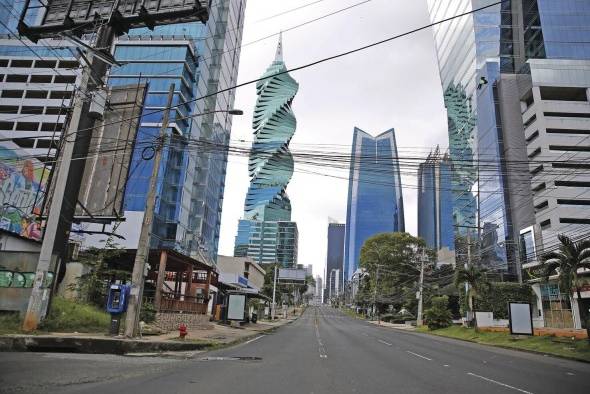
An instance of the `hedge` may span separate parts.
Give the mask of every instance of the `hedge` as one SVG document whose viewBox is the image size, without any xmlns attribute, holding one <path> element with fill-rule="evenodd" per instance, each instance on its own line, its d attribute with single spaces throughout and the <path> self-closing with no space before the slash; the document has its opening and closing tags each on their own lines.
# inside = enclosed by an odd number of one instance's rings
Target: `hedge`
<svg viewBox="0 0 590 394">
<path fill-rule="evenodd" d="M 475 298 L 475 309 L 478 311 L 493 312 L 494 319 L 509 319 L 508 306 L 508 302 L 527 302 L 534 303 L 535 297 L 530 285 L 507 282 L 492 282 L 489 291 L 484 291 Z M 464 292 L 460 292 L 461 302 L 461 306 L 466 302 L 466 297 Z"/>
</svg>

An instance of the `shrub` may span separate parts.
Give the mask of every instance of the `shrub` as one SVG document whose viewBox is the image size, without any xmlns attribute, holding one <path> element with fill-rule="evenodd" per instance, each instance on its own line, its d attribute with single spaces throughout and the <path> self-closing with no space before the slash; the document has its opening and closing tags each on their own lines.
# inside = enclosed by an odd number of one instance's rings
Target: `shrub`
<svg viewBox="0 0 590 394">
<path fill-rule="evenodd" d="M 50 312 L 46 319 L 42 322 L 41 329 L 48 331 L 67 332 L 107 332 L 110 325 L 110 315 L 102 310 L 94 306 L 64 299 L 56 296 L 52 301 Z"/>
<path fill-rule="evenodd" d="M 493 282 L 488 290 L 482 291 L 475 300 L 476 306 L 478 311 L 493 312 L 494 319 L 509 319 L 508 306 L 508 302 L 525 302 L 534 303 L 534 294 L 530 285 L 506 282 Z"/>
<path fill-rule="evenodd" d="M 155 305 L 149 302 L 143 302 L 142 304 L 142 308 L 140 314 L 140 320 L 143 321 L 148 324 L 154 322 L 156 319 L 156 311 Z"/>
<path fill-rule="evenodd" d="M 431 330 L 449 327 L 452 323 L 452 316 L 451 312 L 448 308 L 448 296 L 441 296 L 439 297 L 433 297 L 432 300 L 431 308 L 425 311 L 425 317 L 426 323 Z"/>
</svg>

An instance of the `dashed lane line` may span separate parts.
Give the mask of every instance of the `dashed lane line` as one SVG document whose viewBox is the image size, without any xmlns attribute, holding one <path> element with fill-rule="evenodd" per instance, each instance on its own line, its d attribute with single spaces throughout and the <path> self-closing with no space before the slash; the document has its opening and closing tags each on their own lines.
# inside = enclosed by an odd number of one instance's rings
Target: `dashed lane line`
<svg viewBox="0 0 590 394">
<path fill-rule="evenodd" d="M 388 346 L 392 346 L 392 344 L 382 340 L 378 339 L 377 341 Z"/>
<path fill-rule="evenodd" d="M 256 337 L 245 342 L 245 344 L 249 344 L 258 340 L 262 338 L 263 337 L 265 336 L 263 335 L 259 335 L 261 336 Z"/>
<path fill-rule="evenodd" d="M 411 351 L 407 350 L 406 352 L 420 358 L 425 359 L 429 361 L 432 361 L 432 359 L 422 355 L 415 353 Z"/>
<path fill-rule="evenodd" d="M 486 381 L 492 383 L 508 388 L 514 390 L 527 394 L 533 394 L 533 393 L 501 382 L 482 376 L 469 372 L 466 374 Z"/>
</svg>

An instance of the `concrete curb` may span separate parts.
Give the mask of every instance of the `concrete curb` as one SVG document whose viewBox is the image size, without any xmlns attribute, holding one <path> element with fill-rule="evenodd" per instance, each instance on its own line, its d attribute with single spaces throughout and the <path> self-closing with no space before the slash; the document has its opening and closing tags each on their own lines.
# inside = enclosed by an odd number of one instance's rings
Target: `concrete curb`
<svg viewBox="0 0 590 394">
<path fill-rule="evenodd" d="M 184 351 L 205 350 L 214 346 L 216 343 L 202 343 L 171 341 L 148 341 L 111 338 L 87 338 L 76 336 L 69 337 L 41 336 L 26 336 L 15 335 L 0 337 L 0 351 L 7 352 L 58 352 L 77 353 L 100 354 L 116 354 L 121 355 L 127 353 L 147 353 L 177 351 Z"/>
<path fill-rule="evenodd" d="M 411 334 L 431 336 L 470 343 L 491 347 L 499 348 L 509 350 L 522 352 L 539 355 L 547 357 L 552 357 L 567 360 L 581 362 L 586 363 L 590 363 L 590 361 L 586 359 L 580 358 L 573 356 L 567 356 L 550 353 L 529 349 L 519 348 L 496 344 L 492 344 L 480 342 L 463 338 L 459 338 L 432 333 L 426 332 L 406 330 L 394 327 L 379 326 L 382 327 L 387 328 Z"/>
<path fill-rule="evenodd" d="M 245 342 L 258 336 L 271 333 L 295 320 L 291 320 L 283 324 L 255 332 L 228 342 L 206 342 L 176 341 L 172 340 L 160 341 L 139 340 L 120 338 L 112 338 L 108 337 L 102 338 L 74 336 L 28 335 L 0 335 L 0 352 L 46 352 L 100 354 L 110 354 L 123 355 L 129 353 L 154 353 L 173 352 L 214 350 L 232 346 Z"/>
</svg>

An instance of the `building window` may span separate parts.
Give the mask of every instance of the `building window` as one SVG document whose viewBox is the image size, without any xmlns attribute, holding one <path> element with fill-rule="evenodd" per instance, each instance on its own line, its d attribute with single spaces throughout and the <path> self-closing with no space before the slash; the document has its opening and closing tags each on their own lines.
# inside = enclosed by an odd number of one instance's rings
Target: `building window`
<svg viewBox="0 0 590 394">
<path fill-rule="evenodd" d="M 560 223 L 567 224 L 586 224 L 586 225 L 590 224 L 590 219 L 582 218 L 560 218 Z"/>
<path fill-rule="evenodd" d="M 537 156 L 541 153 L 541 149 L 542 148 L 538 147 L 536 149 L 531 152 L 528 156 L 529 159 L 531 159 Z"/>
<path fill-rule="evenodd" d="M 536 130 L 528 137 L 526 139 L 527 144 L 531 142 L 536 139 L 539 135 L 539 131 L 537 130 Z"/>
<path fill-rule="evenodd" d="M 538 211 L 539 211 L 547 207 L 548 207 L 548 200 L 546 200 L 536 205 L 535 206 L 535 210 Z"/>
<path fill-rule="evenodd" d="M 542 100 L 567 101 L 579 101 L 584 102 L 588 100 L 586 92 L 586 88 L 568 87 L 540 87 L 540 93 Z"/>
<path fill-rule="evenodd" d="M 546 228 L 551 226 L 551 221 L 552 220 L 548 219 L 543 221 L 540 223 L 541 228 Z"/>
<path fill-rule="evenodd" d="M 8 74 L 6 77 L 6 78 L 5 82 L 20 83 L 26 83 L 28 79 L 28 76 L 26 75 L 12 74 Z"/>
<path fill-rule="evenodd" d="M 22 98 L 23 94 L 23 91 L 21 90 L 4 90 L 3 89 L 1 98 Z"/>
<path fill-rule="evenodd" d="M 25 98 L 34 99 L 43 99 L 47 98 L 47 91 L 35 90 L 28 90 L 27 92 L 26 90 Z"/>
<path fill-rule="evenodd" d="M 557 204 L 564 205 L 590 205 L 590 200 L 586 199 L 557 199 Z"/>
<path fill-rule="evenodd" d="M 555 181 L 555 186 L 572 187 L 581 187 L 585 188 L 590 187 L 590 182 L 580 181 Z"/>
<path fill-rule="evenodd" d="M 547 130 L 546 128 L 546 133 L 551 134 L 581 134 L 583 135 L 590 134 L 590 130 L 574 129 L 562 129 L 548 128 Z"/>
<path fill-rule="evenodd" d="M 43 114 L 44 107 L 32 106 L 22 106 L 21 109 L 20 113 L 23 114 Z"/>
<path fill-rule="evenodd" d="M 33 61 L 31 60 L 21 60 L 13 59 L 11 63 L 11 67 L 18 68 L 31 68 L 33 65 Z"/>
<path fill-rule="evenodd" d="M 51 83 L 52 81 L 53 76 L 49 75 L 31 75 L 30 83 Z"/>
<path fill-rule="evenodd" d="M 527 129 L 531 124 L 535 122 L 537 118 L 536 115 L 537 114 L 533 114 L 525 123 L 524 121 L 524 128 Z"/>
<path fill-rule="evenodd" d="M 560 112 L 544 112 L 544 116 L 549 117 L 560 117 L 579 118 L 590 118 L 590 113 L 580 113 Z"/>
<path fill-rule="evenodd" d="M 19 131 L 37 131 L 39 127 L 39 123 L 33 122 L 18 122 L 16 126 L 16 130 Z"/>
<path fill-rule="evenodd" d="M 76 79 L 76 76 L 55 76 L 54 83 L 75 83 Z"/>
</svg>

